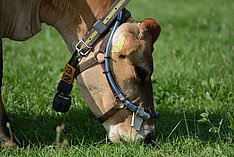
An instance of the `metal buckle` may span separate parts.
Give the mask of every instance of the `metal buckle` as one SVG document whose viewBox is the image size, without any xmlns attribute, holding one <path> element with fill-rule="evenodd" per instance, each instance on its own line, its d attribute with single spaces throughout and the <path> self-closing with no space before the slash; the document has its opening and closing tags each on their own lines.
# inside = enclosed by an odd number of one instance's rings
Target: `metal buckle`
<svg viewBox="0 0 234 157">
<path fill-rule="evenodd" d="M 81 54 L 79 55 L 85 56 L 89 53 L 92 48 L 93 47 L 88 46 L 84 41 L 82 38 L 76 45 L 76 49 L 78 52 L 79 53 Z M 87 49 L 87 51 L 86 52 L 82 52 L 82 50 L 86 49 L 85 48 L 81 48 L 82 46 L 83 44 Z"/>
</svg>

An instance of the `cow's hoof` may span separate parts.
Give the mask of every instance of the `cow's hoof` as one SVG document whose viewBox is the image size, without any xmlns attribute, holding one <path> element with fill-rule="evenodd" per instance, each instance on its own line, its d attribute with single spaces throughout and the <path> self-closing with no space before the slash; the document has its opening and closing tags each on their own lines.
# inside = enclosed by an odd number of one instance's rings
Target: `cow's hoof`
<svg viewBox="0 0 234 157">
<path fill-rule="evenodd" d="M 1 136 L 0 139 L 0 147 L 8 148 L 9 147 L 18 147 L 20 144 L 17 138 L 14 138 L 14 140 L 12 140 L 9 138 L 5 136 Z"/>
<path fill-rule="evenodd" d="M 10 147 L 14 147 L 18 145 L 7 137 L 5 136 L 1 136 L 0 139 L 0 146 L 5 148 Z"/>
</svg>

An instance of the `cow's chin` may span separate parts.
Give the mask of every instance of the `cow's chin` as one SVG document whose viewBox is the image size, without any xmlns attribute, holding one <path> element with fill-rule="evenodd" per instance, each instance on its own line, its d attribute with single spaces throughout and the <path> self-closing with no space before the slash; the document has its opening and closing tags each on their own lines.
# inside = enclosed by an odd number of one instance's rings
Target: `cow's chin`
<svg viewBox="0 0 234 157">
<path fill-rule="evenodd" d="M 140 142 L 144 140 L 148 134 L 153 135 L 155 134 L 155 128 L 154 124 L 148 125 L 148 124 L 144 122 L 141 127 L 139 131 L 136 131 L 132 126 L 131 128 L 131 123 L 129 119 L 126 119 L 126 121 L 114 125 L 109 122 L 108 120 L 105 122 L 103 124 L 107 132 L 109 140 L 114 143 L 129 142 Z"/>
</svg>

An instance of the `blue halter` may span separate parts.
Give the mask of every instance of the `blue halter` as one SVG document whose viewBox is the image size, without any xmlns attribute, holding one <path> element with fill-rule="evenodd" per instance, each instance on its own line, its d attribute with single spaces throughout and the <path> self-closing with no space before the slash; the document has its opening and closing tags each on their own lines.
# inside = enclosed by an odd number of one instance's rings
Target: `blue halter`
<svg viewBox="0 0 234 157">
<path fill-rule="evenodd" d="M 116 31 L 120 23 L 122 16 L 122 10 L 118 15 L 114 26 L 111 32 L 111 34 L 108 40 L 107 45 L 105 51 L 105 70 L 107 77 L 108 80 L 112 89 L 113 89 L 115 93 L 118 98 L 124 105 L 126 107 L 130 110 L 135 113 L 142 118 L 142 119 L 147 120 L 150 118 L 150 114 L 149 114 L 140 108 L 139 108 L 126 98 L 121 92 L 118 88 L 114 81 L 114 80 L 110 71 L 109 64 L 109 53 L 111 49 L 112 41 L 114 34 Z"/>
</svg>

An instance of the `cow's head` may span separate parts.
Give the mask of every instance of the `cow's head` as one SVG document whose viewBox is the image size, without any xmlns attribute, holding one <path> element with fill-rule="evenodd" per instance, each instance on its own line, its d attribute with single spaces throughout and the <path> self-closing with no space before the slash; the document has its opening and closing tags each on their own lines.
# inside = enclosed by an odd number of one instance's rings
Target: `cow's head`
<svg viewBox="0 0 234 157">
<path fill-rule="evenodd" d="M 154 113 L 152 85 L 151 80 L 151 75 L 153 71 L 153 60 L 152 58 L 153 46 L 160 33 L 160 25 L 153 19 L 145 19 L 140 22 L 128 22 L 121 25 L 117 30 L 113 38 L 111 57 L 111 68 L 113 76 L 121 90 L 126 94 L 133 103 L 137 106 L 141 105 Z M 99 117 L 111 109 L 116 103 L 120 103 L 113 94 L 108 83 L 106 78 L 100 65 L 89 69 L 82 73 L 79 78 L 79 82 L 82 93 L 89 106 L 89 107 L 96 117 Z M 133 113 L 127 109 L 121 109 L 107 119 L 103 124 L 108 134 L 109 139 L 113 142 L 118 142 L 122 140 L 129 141 L 136 141 L 144 139 L 147 135 L 154 134 L 155 127 L 153 117 L 145 121 L 142 124 L 139 131 L 137 131 L 131 127 L 131 122 Z"/>
</svg>

